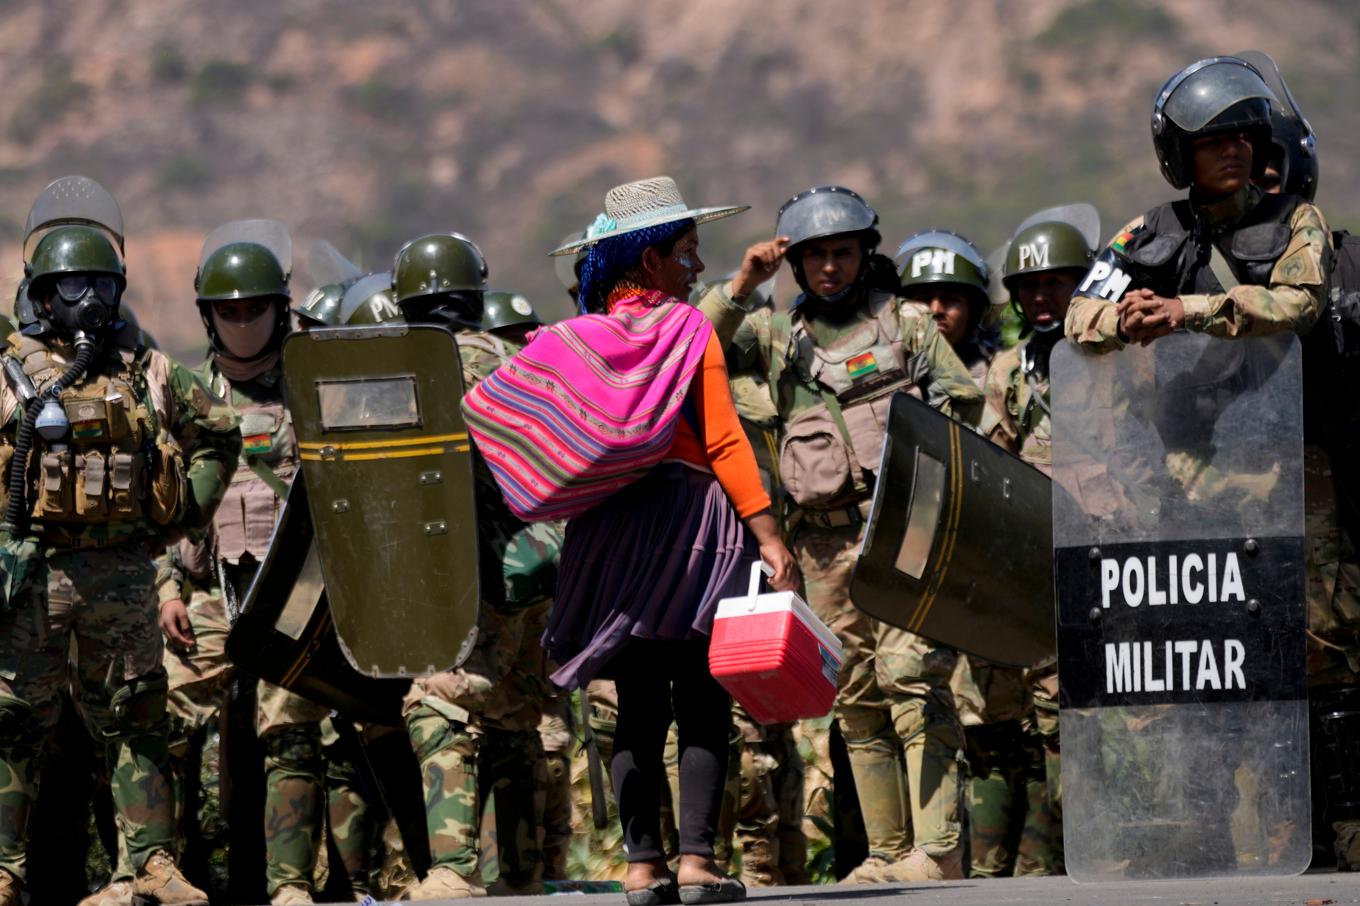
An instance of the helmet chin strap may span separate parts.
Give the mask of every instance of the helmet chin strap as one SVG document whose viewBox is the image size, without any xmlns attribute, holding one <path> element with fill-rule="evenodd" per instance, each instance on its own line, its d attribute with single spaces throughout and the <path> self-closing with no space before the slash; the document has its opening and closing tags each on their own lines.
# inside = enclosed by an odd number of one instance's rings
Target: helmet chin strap
<svg viewBox="0 0 1360 906">
<path fill-rule="evenodd" d="M 822 305 L 835 305 L 844 301 L 857 291 L 863 283 L 868 273 L 871 256 L 876 249 L 865 249 L 859 270 L 855 277 L 841 289 L 830 295 L 821 295 L 812 291 L 808 285 L 805 273 L 801 262 L 791 262 L 794 270 L 796 281 L 808 299 Z"/>
</svg>

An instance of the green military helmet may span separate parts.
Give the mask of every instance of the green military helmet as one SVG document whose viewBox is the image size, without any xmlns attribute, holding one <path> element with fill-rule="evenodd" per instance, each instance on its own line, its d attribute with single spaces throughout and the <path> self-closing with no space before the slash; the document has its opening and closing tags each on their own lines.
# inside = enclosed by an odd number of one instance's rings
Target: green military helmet
<svg viewBox="0 0 1360 906">
<path fill-rule="evenodd" d="M 195 286 L 199 303 L 265 297 L 291 298 L 287 274 L 273 252 L 263 245 L 250 242 L 234 242 L 213 250 L 203 261 L 195 277 Z"/>
<path fill-rule="evenodd" d="M 117 251 L 104 233 L 91 227 L 72 225 L 58 227 L 41 237 L 25 270 L 30 294 L 53 278 L 69 273 L 101 273 L 115 276 L 121 289 L 126 284 L 125 267 Z"/>
<path fill-rule="evenodd" d="M 899 276 L 902 289 L 931 284 L 952 284 L 965 288 L 970 296 L 986 304 L 989 274 L 987 263 L 981 252 L 971 241 L 954 232 L 942 230 L 925 230 L 907 238 L 899 247 L 895 256 L 899 264 Z"/>
<path fill-rule="evenodd" d="M 484 293 L 487 288 L 488 267 L 480 250 L 469 238 L 457 233 L 426 235 L 410 241 L 401 248 L 395 257 L 392 271 L 397 305 L 421 296 L 455 293 Z"/>
<path fill-rule="evenodd" d="M 1015 234 L 1008 248 L 1003 269 L 1003 281 L 1013 297 L 1017 278 L 1025 274 L 1064 269 L 1085 270 L 1092 264 L 1095 252 L 1080 229 L 1069 223 L 1058 221 L 1044 221 L 1027 225 Z"/>
<path fill-rule="evenodd" d="M 338 324 L 342 326 L 363 326 L 386 323 L 401 322 L 405 320 L 400 309 L 393 299 L 392 274 L 387 271 L 364 276 L 347 287 L 341 298 L 337 315 Z"/>
<path fill-rule="evenodd" d="M 293 309 L 301 323 L 309 327 L 328 327 L 340 325 L 339 316 L 342 298 L 344 294 L 344 285 L 337 283 L 332 283 L 312 289 L 303 302 Z"/>
<path fill-rule="evenodd" d="M 485 293 L 481 323 L 482 329 L 490 331 L 511 327 L 541 326 L 542 322 L 529 301 L 524 295 L 509 291 L 496 290 Z"/>
</svg>

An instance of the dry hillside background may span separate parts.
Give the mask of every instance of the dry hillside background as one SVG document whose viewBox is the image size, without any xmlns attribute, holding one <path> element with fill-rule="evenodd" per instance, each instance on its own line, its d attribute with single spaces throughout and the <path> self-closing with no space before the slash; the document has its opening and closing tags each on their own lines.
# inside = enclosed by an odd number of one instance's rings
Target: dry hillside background
<svg viewBox="0 0 1360 906">
<path fill-rule="evenodd" d="M 313 238 L 327 238 L 370 269 L 386 268 L 401 242 L 424 231 L 456 229 L 474 237 L 489 256 L 493 285 L 521 290 L 558 316 L 568 309 L 545 254 L 561 235 L 593 218 L 608 186 L 661 172 L 675 175 L 688 201 L 700 204 L 750 203 L 754 211 L 704 230 L 703 255 L 713 273 L 734 267 L 745 242 L 770 235 L 777 206 L 794 191 L 825 182 L 848 183 L 878 207 L 891 249 L 908 233 L 933 225 L 960 230 L 989 250 L 1035 207 L 1078 200 L 1095 202 L 1107 230 L 1172 193 L 1158 174 L 1147 131 L 1152 96 L 1167 74 L 1201 56 L 1258 47 L 1275 56 L 1319 135 L 1323 167 L 1319 201 L 1335 226 L 1360 226 L 1360 170 L 1349 151 L 1360 137 L 1360 108 L 1356 102 L 1360 7 L 1346 0 L 1227 2 L 1223 0 L 860 0 L 854 4 L 795 0 L 508 0 L 351 2 L 236 0 L 230 4 L 163 0 L 0 0 L 0 242 L 10 287 L 20 276 L 19 233 L 33 195 L 53 177 L 79 171 L 103 181 L 121 202 L 128 226 L 129 296 L 143 321 L 173 354 L 197 362 L 204 344 L 191 296 L 195 260 L 203 232 L 226 219 L 280 217 L 295 231 L 298 296 L 310 286 L 305 251 Z"/>
</svg>

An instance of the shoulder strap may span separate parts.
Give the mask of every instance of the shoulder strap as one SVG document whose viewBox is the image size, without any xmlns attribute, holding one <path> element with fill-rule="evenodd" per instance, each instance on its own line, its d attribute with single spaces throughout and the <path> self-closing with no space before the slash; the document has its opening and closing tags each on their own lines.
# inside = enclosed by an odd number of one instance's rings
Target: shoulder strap
<svg viewBox="0 0 1360 906">
<path fill-rule="evenodd" d="M 281 478 L 260 459 L 252 455 L 247 455 L 247 463 L 256 476 L 268 486 L 280 500 L 286 499 L 288 492 L 288 487 Z"/>
</svg>

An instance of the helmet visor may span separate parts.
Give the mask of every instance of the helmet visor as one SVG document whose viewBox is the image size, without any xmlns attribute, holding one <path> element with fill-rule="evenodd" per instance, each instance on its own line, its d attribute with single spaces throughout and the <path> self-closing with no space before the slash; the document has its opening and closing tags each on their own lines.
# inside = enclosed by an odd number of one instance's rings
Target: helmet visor
<svg viewBox="0 0 1360 906">
<path fill-rule="evenodd" d="M 244 242 L 260 245 L 267 249 L 278 262 L 286 278 L 292 273 L 292 243 L 287 227 L 279 221 L 266 219 L 249 219 L 229 222 L 216 228 L 205 237 L 198 264 L 200 272 L 210 256 L 219 249 L 227 245 Z"/>
<path fill-rule="evenodd" d="M 1164 115 L 1183 131 L 1191 133 L 1198 132 L 1233 105 L 1246 100 L 1261 99 L 1273 104 L 1279 103 L 1259 74 L 1247 64 L 1237 60 L 1220 58 L 1192 72 L 1171 90 L 1163 105 Z"/>
<path fill-rule="evenodd" d="M 124 225 L 120 209 L 113 197 L 99 182 L 83 176 L 66 176 L 53 181 L 40 193 L 29 212 L 25 227 L 25 261 L 38 233 L 61 225 L 76 224 L 91 226 L 102 230 L 112 237 L 120 251 L 124 248 Z"/>
</svg>

